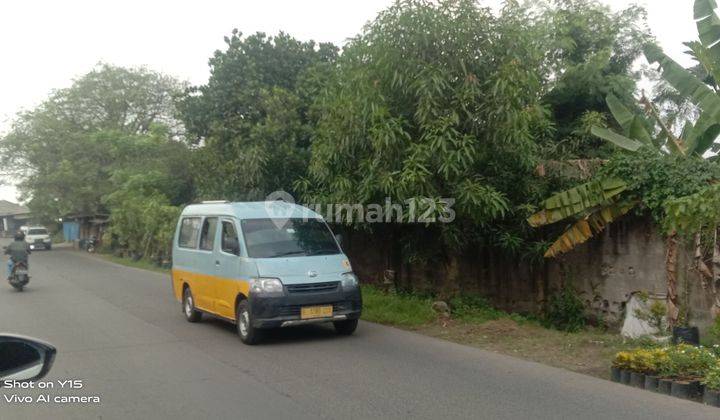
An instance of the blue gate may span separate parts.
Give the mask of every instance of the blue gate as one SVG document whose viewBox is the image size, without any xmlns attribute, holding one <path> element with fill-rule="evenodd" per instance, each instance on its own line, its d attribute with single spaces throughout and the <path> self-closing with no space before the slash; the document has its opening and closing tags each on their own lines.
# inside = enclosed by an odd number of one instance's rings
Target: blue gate
<svg viewBox="0 0 720 420">
<path fill-rule="evenodd" d="M 79 223 L 75 221 L 71 222 L 63 222 L 63 234 L 65 241 L 74 241 L 79 239 Z"/>
</svg>

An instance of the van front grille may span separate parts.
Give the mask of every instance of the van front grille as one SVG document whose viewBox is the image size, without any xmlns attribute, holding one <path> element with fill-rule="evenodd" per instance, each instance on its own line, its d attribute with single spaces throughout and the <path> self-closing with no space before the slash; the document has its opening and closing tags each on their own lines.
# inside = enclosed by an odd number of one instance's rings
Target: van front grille
<svg viewBox="0 0 720 420">
<path fill-rule="evenodd" d="M 309 293 L 326 292 L 334 291 L 338 288 L 339 282 L 324 282 L 320 283 L 298 284 L 285 285 L 289 294 Z"/>
</svg>

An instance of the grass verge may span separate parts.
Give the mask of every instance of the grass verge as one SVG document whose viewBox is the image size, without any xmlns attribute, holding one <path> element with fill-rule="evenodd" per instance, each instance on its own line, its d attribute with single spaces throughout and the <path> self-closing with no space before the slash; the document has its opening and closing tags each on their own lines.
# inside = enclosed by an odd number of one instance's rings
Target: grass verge
<svg viewBox="0 0 720 420">
<path fill-rule="evenodd" d="M 391 325 L 406 327 L 419 326 L 433 322 L 437 317 L 431 306 L 432 302 L 429 298 L 424 298 L 412 295 L 394 294 L 386 294 L 371 286 L 363 286 L 362 290 L 363 300 L 363 313 L 362 318 L 368 321 Z"/>
<path fill-rule="evenodd" d="M 410 330 L 415 332 L 482 349 L 513 356 L 605 379 L 609 378 L 611 360 L 616 352 L 643 345 L 640 341 L 626 339 L 615 333 L 595 328 L 587 328 L 571 333 L 548 328 L 542 325 L 539 320 L 494 309 L 483 297 L 465 296 L 451 300 L 452 314 L 450 319 L 439 318 L 432 308 L 433 299 L 404 294 L 384 293 L 372 286 L 363 286 L 363 319 Z"/>
<path fill-rule="evenodd" d="M 101 258 L 111 262 L 126 266 L 143 269 L 156 272 L 163 273 L 170 273 L 170 269 L 163 268 L 158 266 L 152 262 L 144 259 L 142 259 L 135 261 L 129 258 L 119 257 L 110 254 L 100 253 L 94 254 Z"/>
</svg>

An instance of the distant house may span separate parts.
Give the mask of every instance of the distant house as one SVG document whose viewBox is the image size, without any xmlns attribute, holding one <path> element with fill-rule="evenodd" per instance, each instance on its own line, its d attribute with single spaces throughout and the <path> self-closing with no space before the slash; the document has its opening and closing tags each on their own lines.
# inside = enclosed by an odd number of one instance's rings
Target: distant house
<svg viewBox="0 0 720 420">
<path fill-rule="evenodd" d="M 29 223 L 32 217 L 29 209 L 25 206 L 5 200 L 0 200 L 0 235 L 5 236 L 10 236 L 21 227 Z"/>
<path fill-rule="evenodd" d="M 74 214 L 72 215 L 67 215 L 62 218 L 63 234 L 65 241 L 81 241 L 89 238 L 92 236 L 99 240 L 103 235 L 109 223 L 109 216 L 105 214 L 85 215 L 87 214 Z"/>
</svg>

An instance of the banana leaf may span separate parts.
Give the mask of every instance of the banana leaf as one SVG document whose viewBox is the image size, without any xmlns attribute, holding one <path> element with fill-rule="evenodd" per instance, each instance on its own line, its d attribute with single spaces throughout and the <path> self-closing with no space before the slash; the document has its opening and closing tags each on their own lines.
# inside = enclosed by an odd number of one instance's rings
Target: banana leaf
<svg viewBox="0 0 720 420">
<path fill-rule="evenodd" d="M 622 128 L 625 135 L 629 135 L 631 125 L 634 119 L 633 113 L 628 110 L 614 94 L 608 94 L 606 98 L 606 103 L 611 113 L 615 119 Z"/>
<path fill-rule="evenodd" d="M 697 138 L 697 145 L 694 152 L 701 156 L 711 148 L 720 133 L 720 124 L 715 124 L 710 127 L 702 134 Z"/>
<path fill-rule="evenodd" d="M 625 214 L 635 206 L 638 202 L 615 202 L 597 210 L 578 220 L 566 229 L 563 233 L 548 249 L 543 257 L 550 258 L 565 253 L 575 248 L 576 246 L 585 242 L 604 230 L 606 226 Z"/>
<path fill-rule="evenodd" d="M 643 144 L 640 142 L 616 133 L 610 130 L 596 126 L 592 126 L 591 129 L 591 133 L 596 136 L 605 140 L 609 141 L 617 146 L 626 150 L 633 151 L 637 151 Z"/>
<path fill-rule="evenodd" d="M 687 153 L 690 154 L 695 153 L 701 156 L 711 147 L 720 132 L 720 122 L 712 118 L 710 115 L 703 112 L 700 115 L 693 128 L 686 137 Z"/>
<path fill-rule="evenodd" d="M 705 113 L 709 113 L 708 118 L 712 118 L 720 122 L 720 98 L 715 92 L 685 69 L 663 53 L 661 49 L 655 44 L 647 44 L 644 49 L 645 56 L 650 63 L 658 62 L 662 70 L 662 77 L 682 95 L 687 97 Z"/>
<path fill-rule="evenodd" d="M 569 217 L 589 211 L 588 210 L 608 202 L 614 197 L 627 189 L 627 185 L 623 180 L 616 178 L 600 178 L 553 195 L 540 204 L 541 210 L 530 216 L 527 220 L 531 226 L 536 227 L 551 224 Z"/>
<path fill-rule="evenodd" d="M 708 51 L 715 65 L 714 67 L 717 68 L 717 63 L 720 62 L 720 44 L 717 43 L 720 41 L 720 20 L 714 11 L 717 7 L 715 0 L 696 0 L 694 4 L 694 17 L 697 26 L 699 39 L 702 44 Z M 709 73 L 714 75 L 714 71 L 709 71 Z"/>
<path fill-rule="evenodd" d="M 720 80 L 720 66 L 717 61 L 717 57 L 711 50 L 707 48 L 701 43 L 697 41 L 693 41 L 684 43 L 690 50 L 685 52 L 692 56 L 700 65 L 704 69 L 706 73 L 712 77 L 716 85 Z"/>
<path fill-rule="evenodd" d="M 649 146 L 655 146 L 651 136 L 648 132 L 643 122 L 643 118 L 635 114 L 631 123 L 628 137 L 632 139 L 637 140 Z"/>
</svg>

